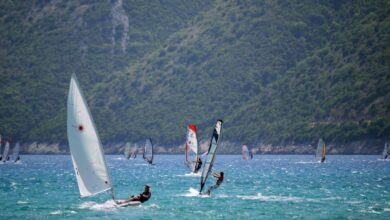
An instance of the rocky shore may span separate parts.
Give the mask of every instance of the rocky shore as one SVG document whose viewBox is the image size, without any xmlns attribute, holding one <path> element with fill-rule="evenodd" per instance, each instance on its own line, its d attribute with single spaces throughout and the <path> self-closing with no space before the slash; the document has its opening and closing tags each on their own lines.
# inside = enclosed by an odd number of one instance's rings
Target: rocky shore
<svg viewBox="0 0 390 220">
<path fill-rule="evenodd" d="M 371 155 L 380 154 L 383 150 L 384 140 L 376 140 L 367 140 L 355 141 L 347 143 L 327 143 L 327 154 L 373 154 Z M 254 154 L 314 154 L 316 146 L 316 142 L 312 143 L 296 144 L 293 143 L 276 145 L 268 144 L 247 144 Z M 53 143 L 39 143 L 36 142 L 32 143 L 21 143 L 21 154 L 69 154 L 69 148 L 67 144 Z M 220 142 L 221 147 L 217 150 L 221 154 L 241 154 L 241 143 L 225 142 Z M 155 152 L 158 154 L 180 154 L 184 153 L 185 145 L 162 146 L 157 144 L 155 146 Z M 105 154 L 121 154 L 124 152 L 125 142 L 119 142 L 115 143 L 108 143 L 104 145 Z M 207 141 L 206 142 L 201 143 L 201 153 L 207 151 L 208 145 Z"/>
</svg>

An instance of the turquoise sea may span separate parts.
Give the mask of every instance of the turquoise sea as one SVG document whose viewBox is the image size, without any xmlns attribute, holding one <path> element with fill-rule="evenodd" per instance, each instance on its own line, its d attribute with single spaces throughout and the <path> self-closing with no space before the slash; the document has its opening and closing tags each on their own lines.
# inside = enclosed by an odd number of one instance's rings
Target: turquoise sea
<svg viewBox="0 0 390 220">
<path fill-rule="evenodd" d="M 142 193 L 144 183 L 149 183 L 152 188 L 152 199 L 137 207 L 116 208 L 107 193 L 91 198 L 80 199 L 70 155 L 52 156 L 42 156 L 22 155 L 22 164 L 0 164 L 0 219 L 390 219 L 390 161 L 379 160 L 379 156 L 328 156 L 325 164 L 316 163 L 312 155 L 256 155 L 252 161 L 243 161 L 240 155 L 217 155 L 213 169 L 225 171 L 225 180 L 219 188 L 212 192 L 212 196 L 198 196 L 200 177 L 191 175 L 183 163 L 184 155 L 155 155 L 155 166 L 146 165 L 141 158 L 126 160 L 122 155 L 110 155 L 106 157 L 116 194 L 118 199 L 124 199 L 130 195 Z M 209 179 L 207 187 L 215 182 Z"/>
</svg>

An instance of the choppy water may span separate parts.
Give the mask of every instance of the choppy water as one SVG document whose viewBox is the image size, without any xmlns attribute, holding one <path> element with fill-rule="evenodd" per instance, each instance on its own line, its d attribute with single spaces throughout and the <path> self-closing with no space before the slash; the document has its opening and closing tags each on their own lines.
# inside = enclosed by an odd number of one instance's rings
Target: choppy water
<svg viewBox="0 0 390 220">
<path fill-rule="evenodd" d="M 390 161 L 379 160 L 379 156 L 328 156 L 325 164 L 314 162 L 314 156 L 256 155 L 252 161 L 243 161 L 240 155 L 218 155 L 214 168 L 225 172 L 225 180 L 221 186 L 212 193 L 211 197 L 198 196 L 200 176 L 189 175 L 183 161 L 184 155 L 157 155 L 154 166 L 146 165 L 139 157 L 135 160 L 125 160 L 121 155 L 110 155 L 106 157 L 117 197 L 123 199 L 132 194 L 139 194 L 142 190 L 145 183 L 152 185 L 152 199 L 138 207 L 116 208 L 109 195 L 104 194 L 91 198 L 80 199 L 71 161 L 69 156 L 30 156 L 22 155 L 22 165 L 6 164 L 0 165 L 0 219 L 19 219 L 23 218 L 38 219 L 59 219 L 63 218 L 74 219 L 390 219 Z M 210 179 L 207 186 L 213 183 Z"/>
</svg>

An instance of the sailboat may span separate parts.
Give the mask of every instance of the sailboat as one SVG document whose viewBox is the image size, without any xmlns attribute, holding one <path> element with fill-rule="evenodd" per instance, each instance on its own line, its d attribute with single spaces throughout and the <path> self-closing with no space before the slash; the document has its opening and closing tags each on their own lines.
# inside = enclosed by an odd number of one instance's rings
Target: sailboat
<svg viewBox="0 0 390 220">
<path fill-rule="evenodd" d="M 254 157 L 253 156 L 252 152 L 248 150 L 248 148 L 246 144 L 243 144 L 242 147 L 242 152 L 243 160 L 250 160 Z"/>
<path fill-rule="evenodd" d="M 149 138 L 147 138 L 145 144 L 143 154 L 143 159 L 150 164 L 153 164 L 153 156 L 154 156 L 152 140 Z"/>
<path fill-rule="evenodd" d="M 135 159 L 137 155 L 138 151 L 137 147 L 136 146 L 132 147 L 131 148 L 131 144 L 129 142 L 126 144 L 125 153 L 125 157 L 128 159 Z"/>
<path fill-rule="evenodd" d="M 384 148 L 382 155 L 382 159 L 385 159 L 383 160 L 387 159 L 388 155 L 388 143 L 385 143 Z"/>
<path fill-rule="evenodd" d="M 188 125 L 187 130 L 187 137 L 185 151 L 186 158 L 185 159 L 185 163 L 193 173 L 197 173 L 199 169 L 196 169 L 198 165 L 199 156 L 198 155 L 199 150 L 197 133 L 195 125 Z"/>
<path fill-rule="evenodd" d="M 14 147 L 13 150 L 13 157 L 12 155 L 13 161 L 14 163 L 19 164 L 21 162 L 19 154 L 20 149 L 20 145 L 19 142 L 17 142 Z"/>
<path fill-rule="evenodd" d="M 208 150 L 207 156 L 205 160 L 205 164 L 201 175 L 200 188 L 199 194 L 200 193 L 201 194 L 209 175 L 211 173 L 217 150 L 222 128 L 223 121 L 219 119 L 216 123 L 215 128 L 214 128 L 210 143 Z"/>
<path fill-rule="evenodd" d="M 75 75 L 73 74 L 71 78 L 67 104 L 67 133 L 71 156 L 72 161 L 78 185 L 80 196 L 82 198 L 98 195 L 104 192 L 110 191 L 112 199 L 115 201 L 115 197 L 111 180 L 105 159 L 101 142 L 99 137 L 91 114 L 88 108 L 87 104 Z M 135 205 L 139 205 L 138 201 Z"/>
<path fill-rule="evenodd" d="M 325 160 L 326 147 L 325 143 L 322 138 L 320 138 L 317 145 L 316 153 L 316 157 L 317 161 L 321 162 L 322 164 Z"/>
<path fill-rule="evenodd" d="M 7 160 L 8 162 L 9 158 L 10 143 L 8 140 L 5 145 L 4 150 L 2 155 L 2 159 L 1 159 L 0 163 L 4 163 L 2 164 L 6 163 Z"/>
<path fill-rule="evenodd" d="M 72 161 L 81 197 L 87 197 L 92 196 L 111 190 L 112 197 L 114 200 L 114 193 L 112 187 L 112 183 L 103 153 L 102 146 L 91 115 L 84 97 L 79 87 L 79 85 L 75 75 L 72 75 L 69 90 L 67 108 L 67 132 Z"/>
</svg>

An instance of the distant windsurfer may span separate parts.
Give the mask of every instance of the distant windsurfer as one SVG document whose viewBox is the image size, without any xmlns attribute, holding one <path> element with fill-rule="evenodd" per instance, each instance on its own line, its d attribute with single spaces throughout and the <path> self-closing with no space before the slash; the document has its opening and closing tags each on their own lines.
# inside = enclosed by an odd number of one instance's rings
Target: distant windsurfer
<svg viewBox="0 0 390 220">
<path fill-rule="evenodd" d="M 146 184 L 144 187 L 144 191 L 140 194 L 137 196 L 133 196 L 135 195 L 130 196 L 127 200 L 119 202 L 117 202 L 117 204 L 121 204 L 130 202 L 134 201 L 138 201 L 142 203 L 143 203 L 149 200 L 151 196 L 150 186 Z"/>
<path fill-rule="evenodd" d="M 152 159 L 146 158 L 144 156 L 145 161 L 146 161 L 150 164 L 152 165 Z"/>
<path fill-rule="evenodd" d="M 326 159 L 324 155 L 321 159 L 321 163 L 324 163 L 325 159 Z"/>
<path fill-rule="evenodd" d="M 217 173 L 213 173 L 213 177 L 217 179 L 216 183 L 214 185 L 210 186 L 207 192 L 208 196 L 209 194 L 210 196 L 211 190 L 218 188 L 223 181 L 224 179 L 224 172 L 220 172 L 219 174 Z"/>
<path fill-rule="evenodd" d="M 200 157 L 197 158 L 199 159 L 197 159 L 194 171 L 194 173 L 197 173 L 200 169 L 202 165 L 202 161 Z"/>
</svg>

